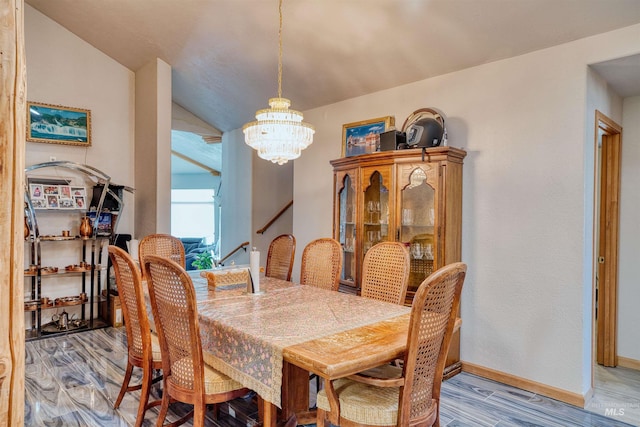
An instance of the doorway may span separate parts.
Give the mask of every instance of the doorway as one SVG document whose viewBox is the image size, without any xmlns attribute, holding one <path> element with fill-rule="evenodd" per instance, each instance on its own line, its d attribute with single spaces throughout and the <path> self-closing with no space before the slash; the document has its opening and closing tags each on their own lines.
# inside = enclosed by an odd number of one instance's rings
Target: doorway
<svg viewBox="0 0 640 427">
<path fill-rule="evenodd" d="M 596 362 L 606 367 L 615 367 L 617 363 L 617 289 L 618 267 L 620 175 L 622 133 L 622 127 L 597 110 L 595 119 L 596 127 L 595 138 L 596 160 L 596 205 L 595 258 L 595 283 L 594 288 L 595 302 L 594 319 L 596 331 Z"/>
</svg>

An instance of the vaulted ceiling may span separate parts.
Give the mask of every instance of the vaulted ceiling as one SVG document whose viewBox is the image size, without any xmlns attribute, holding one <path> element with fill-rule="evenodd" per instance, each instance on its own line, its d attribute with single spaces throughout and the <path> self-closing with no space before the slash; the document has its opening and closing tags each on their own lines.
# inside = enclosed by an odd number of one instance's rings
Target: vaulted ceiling
<svg viewBox="0 0 640 427">
<path fill-rule="evenodd" d="M 545 48 L 640 22 L 640 0 L 284 0 L 283 59 L 283 96 L 292 99 L 292 109 L 305 110 L 411 82 Z M 27 3 L 133 71 L 158 57 L 172 66 L 172 95 L 175 102 L 221 131 L 233 130 L 252 120 L 256 110 L 267 107 L 267 100 L 277 95 L 278 1 L 273 0 L 26 0 Z M 639 76 L 637 58 L 631 64 L 602 67 L 600 71 L 614 78 L 623 70 L 633 70 L 623 81 Z"/>
</svg>

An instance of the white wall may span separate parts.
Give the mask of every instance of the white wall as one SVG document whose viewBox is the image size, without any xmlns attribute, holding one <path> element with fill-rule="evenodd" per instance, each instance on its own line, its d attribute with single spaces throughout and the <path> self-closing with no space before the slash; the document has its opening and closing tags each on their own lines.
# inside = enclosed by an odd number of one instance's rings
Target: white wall
<svg viewBox="0 0 640 427">
<path fill-rule="evenodd" d="M 135 173 L 137 197 L 135 207 L 135 237 L 139 239 L 153 233 L 171 233 L 171 114 L 172 110 L 171 95 L 171 67 L 165 62 L 157 58 L 136 71 L 135 94 L 136 98 L 135 161 Z"/>
<path fill-rule="evenodd" d="M 591 270 L 584 255 L 591 242 L 585 235 L 593 226 L 585 212 L 585 202 L 592 194 L 593 127 L 587 126 L 587 118 L 594 113 L 586 110 L 588 64 L 639 52 L 640 25 L 517 57 L 425 80 L 305 112 L 305 119 L 316 127 L 315 141 L 294 164 L 294 232 L 300 248 L 317 237 L 332 235 L 332 171 L 328 161 L 340 156 L 341 124 L 393 114 L 400 125 L 412 111 L 422 107 L 437 107 L 447 114 L 450 145 L 465 148 L 468 154 L 464 165 L 462 260 L 469 265 L 462 303 L 461 357 L 464 361 L 583 395 L 590 386 L 591 346 Z M 295 267 L 299 271 L 299 255 Z"/>
<path fill-rule="evenodd" d="M 93 166 L 110 176 L 115 184 L 134 186 L 133 158 L 134 110 L 134 76 L 132 72 L 31 7 L 25 4 L 25 39 L 28 75 L 27 100 L 81 108 L 91 109 L 92 127 L 92 145 L 87 148 L 72 146 L 26 142 L 26 166 L 47 161 L 54 155 L 58 160 L 66 160 Z M 133 196 L 125 195 L 126 206 L 119 224 L 119 233 L 133 233 Z"/>
<path fill-rule="evenodd" d="M 251 242 L 252 234 L 252 215 L 251 211 L 252 203 L 252 149 L 244 143 L 244 136 L 241 129 L 223 133 L 222 142 L 223 161 L 222 168 L 224 173 L 221 179 L 221 194 L 222 212 L 220 236 L 220 255 L 224 256 L 241 243 L 247 241 Z M 229 265 L 233 260 L 237 264 L 248 264 L 249 260 L 249 247 L 246 252 L 240 251 L 224 264 Z"/>
<path fill-rule="evenodd" d="M 251 244 L 261 252 L 260 265 L 265 266 L 269 246 L 272 240 L 279 235 L 292 233 L 293 227 L 293 208 L 289 208 L 283 215 L 274 222 L 264 234 L 257 234 L 256 231 L 262 227 L 293 199 L 293 171 L 295 161 L 290 161 L 283 165 L 278 165 L 258 157 L 254 149 L 252 153 L 253 174 Z M 303 250 L 298 246 L 297 251 Z"/>
<path fill-rule="evenodd" d="M 223 149 L 223 170 L 221 190 L 222 215 L 221 224 L 221 248 L 220 255 L 224 256 L 241 243 L 247 241 L 251 242 L 246 252 L 241 251 L 224 264 L 229 265 L 231 260 L 238 264 L 247 264 L 249 260 L 249 250 L 255 246 L 261 253 L 261 266 L 265 266 L 268 247 L 272 239 L 281 234 L 292 232 L 293 210 L 289 209 L 274 223 L 263 236 L 255 232 L 260 228 L 291 200 L 293 189 L 292 184 L 293 166 L 290 162 L 283 166 L 279 166 L 260 158 L 244 141 L 244 135 L 241 129 L 223 133 L 222 145 Z"/>
<path fill-rule="evenodd" d="M 618 355 L 627 358 L 640 362 L 640 311 L 637 306 L 640 299 L 640 264 L 638 257 L 640 250 L 640 195 L 638 188 L 640 176 L 640 96 L 624 99 L 622 124 L 623 128 L 621 182 L 620 219 L 620 239 L 618 297 Z"/>
</svg>

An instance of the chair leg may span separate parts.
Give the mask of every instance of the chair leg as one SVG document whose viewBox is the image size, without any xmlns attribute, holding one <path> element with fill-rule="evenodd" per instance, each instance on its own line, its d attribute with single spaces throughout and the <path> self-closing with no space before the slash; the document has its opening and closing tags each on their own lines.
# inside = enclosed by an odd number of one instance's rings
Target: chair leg
<svg viewBox="0 0 640 427">
<path fill-rule="evenodd" d="M 162 427 L 164 423 L 168 410 L 169 406 L 169 402 L 170 398 L 168 393 L 166 391 L 166 383 L 163 381 L 165 392 L 163 393 L 161 407 L 158 417 L 156 425 L 158 427 Z"/>
<path fill-rule="evenodd" d="M 326 420 L 327 422 L 327 417 L 326 413 L 323 409 L 317 408 L 317 416 L 316 427 L 324 427 L 327 425 Z"/>
<path fill-rule="evenodd" d="M 149 399 L 150 390 L 152 382 L 152 373 L 150 369 L 143 369 L 143 375 L 141 387 L 141 392 L 139 406 L 136 420 L 135 427 L 141 427 L 143 422 Z"/>
<path fill-rule="evenodd" d="M 118 408 L 124 396 L 127 391 L 132 374 L 133 366 L 128 360 L 127 362 L 127 366 L 125 374 L 120 392 L 118 396 L 114 405 L 114 409 Z"/>
<path fill-rule="evenodd" d="M 193 424 L 194 427 L 204 427 L 205 412 L 206 406 L 207 405 L 194 405 Z"/>
<path fill-rule="evenodd" d="M 216 403 L 211 405 L 211 410 L 212 416 L 214 420 L 218 420 L 220 415 L 220 405 Z"/>
</svg>

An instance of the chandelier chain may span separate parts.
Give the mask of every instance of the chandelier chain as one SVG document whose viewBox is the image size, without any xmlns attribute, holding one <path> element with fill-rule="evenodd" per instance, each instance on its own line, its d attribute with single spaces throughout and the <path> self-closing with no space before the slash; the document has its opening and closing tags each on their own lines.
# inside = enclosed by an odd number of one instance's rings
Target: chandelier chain
<svg viewBox="0 0 640 427">
<path fill-rule="evenodd" d="M 282 57 L 283 53 L 282 44 L 282 33 L 283 21 L 282 6 L 283 0 L 279 0 L 279 30 L 278 35 L 279 43 L 278 48 L 279 46 L 278 67 L 278 98 L 282 98 Z"/>
</svg>

